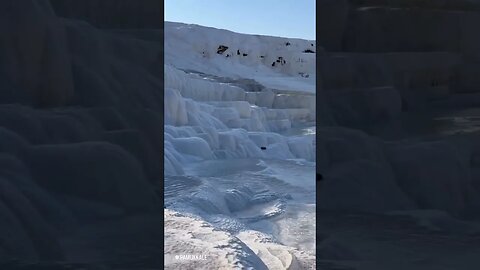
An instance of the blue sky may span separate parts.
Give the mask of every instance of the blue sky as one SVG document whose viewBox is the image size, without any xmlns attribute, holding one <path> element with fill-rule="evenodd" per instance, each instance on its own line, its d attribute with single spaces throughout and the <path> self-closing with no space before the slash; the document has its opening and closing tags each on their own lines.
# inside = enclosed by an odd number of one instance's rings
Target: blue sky
<svg viewBox="0 0 480 270">
<path fill-rule="evenodd" d="M 315 0 L 208 0 L 164 0 L 165 5 L 164 9 L 166 21 L 189 23 L 225 29 L 241 33 L 266 35 L 315 40 Z"/>
</svg>

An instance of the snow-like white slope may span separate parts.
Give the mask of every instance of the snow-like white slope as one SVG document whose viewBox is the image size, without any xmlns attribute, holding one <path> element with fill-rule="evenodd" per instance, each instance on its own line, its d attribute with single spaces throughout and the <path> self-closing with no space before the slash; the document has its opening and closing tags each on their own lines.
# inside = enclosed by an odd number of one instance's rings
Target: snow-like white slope
<svg viewBox="0 0 480 270">
<path fill-rule="evenodd" d="M 165 223 L 164 227 L 165 237 L 165 269 L 268 269 L 265 265 L 245 244 L 229 233 L 217 230 L 214 227 L 198 218 L 190 217 L 174 211 L 166 209 L 164 213 Z M 195 255 L 200 258 L 194 259 L 189 255 Z"/>
<path fill-rule="evenodd" d="M 165 22 L 165 63 L 174 65 L 179 68 L 186 69 L 191 69 L 219 76 L 249 78 L 254 79 L 268 87 L 286 90 L 304 91 L 315 92 L 315 53 L 309 53 L 309 51 L 315 52 L 316 45 L 315 41 L 287 38 L 240 34 L 225 30 L 188 24 Z M 217 54 L 217 48 L 222 45 L 229 48 L 222 54 Z M 278 62 L 280 56 L 283 61 Z"/>
<path fill-rule="evenodd" d="M 164 214 L 165 222 L 164 228 L 165 236 L 165 269 L 271 269 L 314 269 L 315 256 L 277 243 L 270 237 L 257 231 L 247 230 L 235 235 L 216 229 L 208 223 L 198 218 L 182 214 L 178 212 L 166 209 Z M 255 254 L 261 254 L 262 260 Z M 197 257 L 191 256 L 193 253 Z"/>
<path fill-rule="evenodd" d="M 314 233 L 315 213 L 314 201 L 315 135 L 315 64 L 314 42 L 303 40 L 239 34 L 228 31 L 199 26 L 167 22 L 165 26 L 165 152 L 165 206 L 178 214 L 166 214 L 166 256 L 177 254 L 210 254 L 211 261 L 180 261 L 173 257 L 166 261 L 166 269 L 235 269 L 240 266 L 249 269 L 314 269 Z M 219 46 L 229 46 L 227 50 L 217 53 Z M 296 229 L 296 224 L 301 224 L 304 231 Z M 310 48 L 313 53 L 303 53 Z"/>
</svg>

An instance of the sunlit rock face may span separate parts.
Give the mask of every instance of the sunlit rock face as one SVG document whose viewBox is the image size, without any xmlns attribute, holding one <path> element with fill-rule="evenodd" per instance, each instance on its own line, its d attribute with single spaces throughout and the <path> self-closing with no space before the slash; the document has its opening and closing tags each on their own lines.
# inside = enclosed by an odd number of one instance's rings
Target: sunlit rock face
<svg viewBox="0 0 480 270">
<path fill-rule="evenodd" d="M 312 142 L 308 139 L 288 138 L 275 133 L 287 130 L 297 123 L 315 120 L 315 102 L 311 93 L 314 80 L 314 55 L 302 52 L 310 48 L 314 49 L 313 41 L 247 35 L 211 28 L 167 22 L 165 31 L 168 38 L 166 45 L 165 88 L 165 109 L 166 139 L 179 153 L 203 159 L 263 157 L 302 158 L 314 161 Z M 254 79 L 262 83 L 271 81 L 270 87 L 256 87 L 250 83 L 243 84 L 241 78 Z M 165 160 L 169 168 L 174 161 L 169 153 Z M 284 89 L 275 89 L 276 84 L 281 85 L 281 80 L 285 80 Z M 216 51 L 219 46 L 223 49 L 221 54 Z M 278 66 L 270 66 L 271 61 Z M 262 152 L 261 147 L 267 148 Z"/>
<path fill-rule="evenodd" d="M 176 269 L 176 263 L 171 259 L 174 250 L 196 249 L 200 247 L 212 253 L 218 253 L 210 239 L 217 239 L 223 234 L 232 238 L 225 246 L 239 266 L 252 267 L 256 269 L 314 269 L 314 194 L 315 134 L 316 106 L 315 69 L 316 49 L 314 41 L 266 36 L 240 34 L 225 30 L 202 26 L 165 22 L 165 63 L 164 67 L 165 83 L 164 144 L 165 191 L 166 221 L 168 232 L 204 231 L 196 226 L 184 227 L 183 215 L 193 216 L 192 225 L 200 220 L 220 233 L 208 233 L 209 239 L 192 246 L 182 244 L 182 239 L 170 233 L 166 237 L 166 269 Z M 223 264 L 231 260 L 221 252 L 210 262 L 201 264 L 200 269 Z M 301 224 L 305 232 L 296 229 L 294 224 Z M 271 230 L 273 225 L 279 230 Z"/>
</svg>

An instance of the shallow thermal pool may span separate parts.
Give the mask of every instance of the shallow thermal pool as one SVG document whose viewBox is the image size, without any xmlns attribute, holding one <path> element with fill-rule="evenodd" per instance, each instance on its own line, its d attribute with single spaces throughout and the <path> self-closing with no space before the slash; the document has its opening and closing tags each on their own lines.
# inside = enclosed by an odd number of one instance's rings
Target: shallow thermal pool
<svg viewBox="0 0 480 270">
<path fill-rule="evenodd" d="M 192 163 L 185 167 L 186 176 L 179 176 L 165 177 L 165 204 L 167 208 L 199 216 L 219 229 L 230 232 L 234 235 L 243 231 L 252 230 L 264 233 L 272 237 L 276 242 L 314 254 L 315 250 L 315 182 L 314 177 L 315 163 L 299 160 L 236 159 L 232 160 L 211 160 Z"/>
</svg>

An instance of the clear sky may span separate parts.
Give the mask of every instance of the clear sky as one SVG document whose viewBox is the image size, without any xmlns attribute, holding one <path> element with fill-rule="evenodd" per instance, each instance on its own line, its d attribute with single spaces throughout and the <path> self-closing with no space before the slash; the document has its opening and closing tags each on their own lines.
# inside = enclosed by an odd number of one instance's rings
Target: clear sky
<svg viewBox="0 0 480 270">
<path fill-rule="evenodd" d="M 164 0 L 165 5 L 164 9 L 166 21 L 180 22 L 201 25 L 230 30 L 236 32 L 250 34 L 254 34 L 306 39 L 315 40 L 315 0 L 202 0 Z"/>
</svg>

